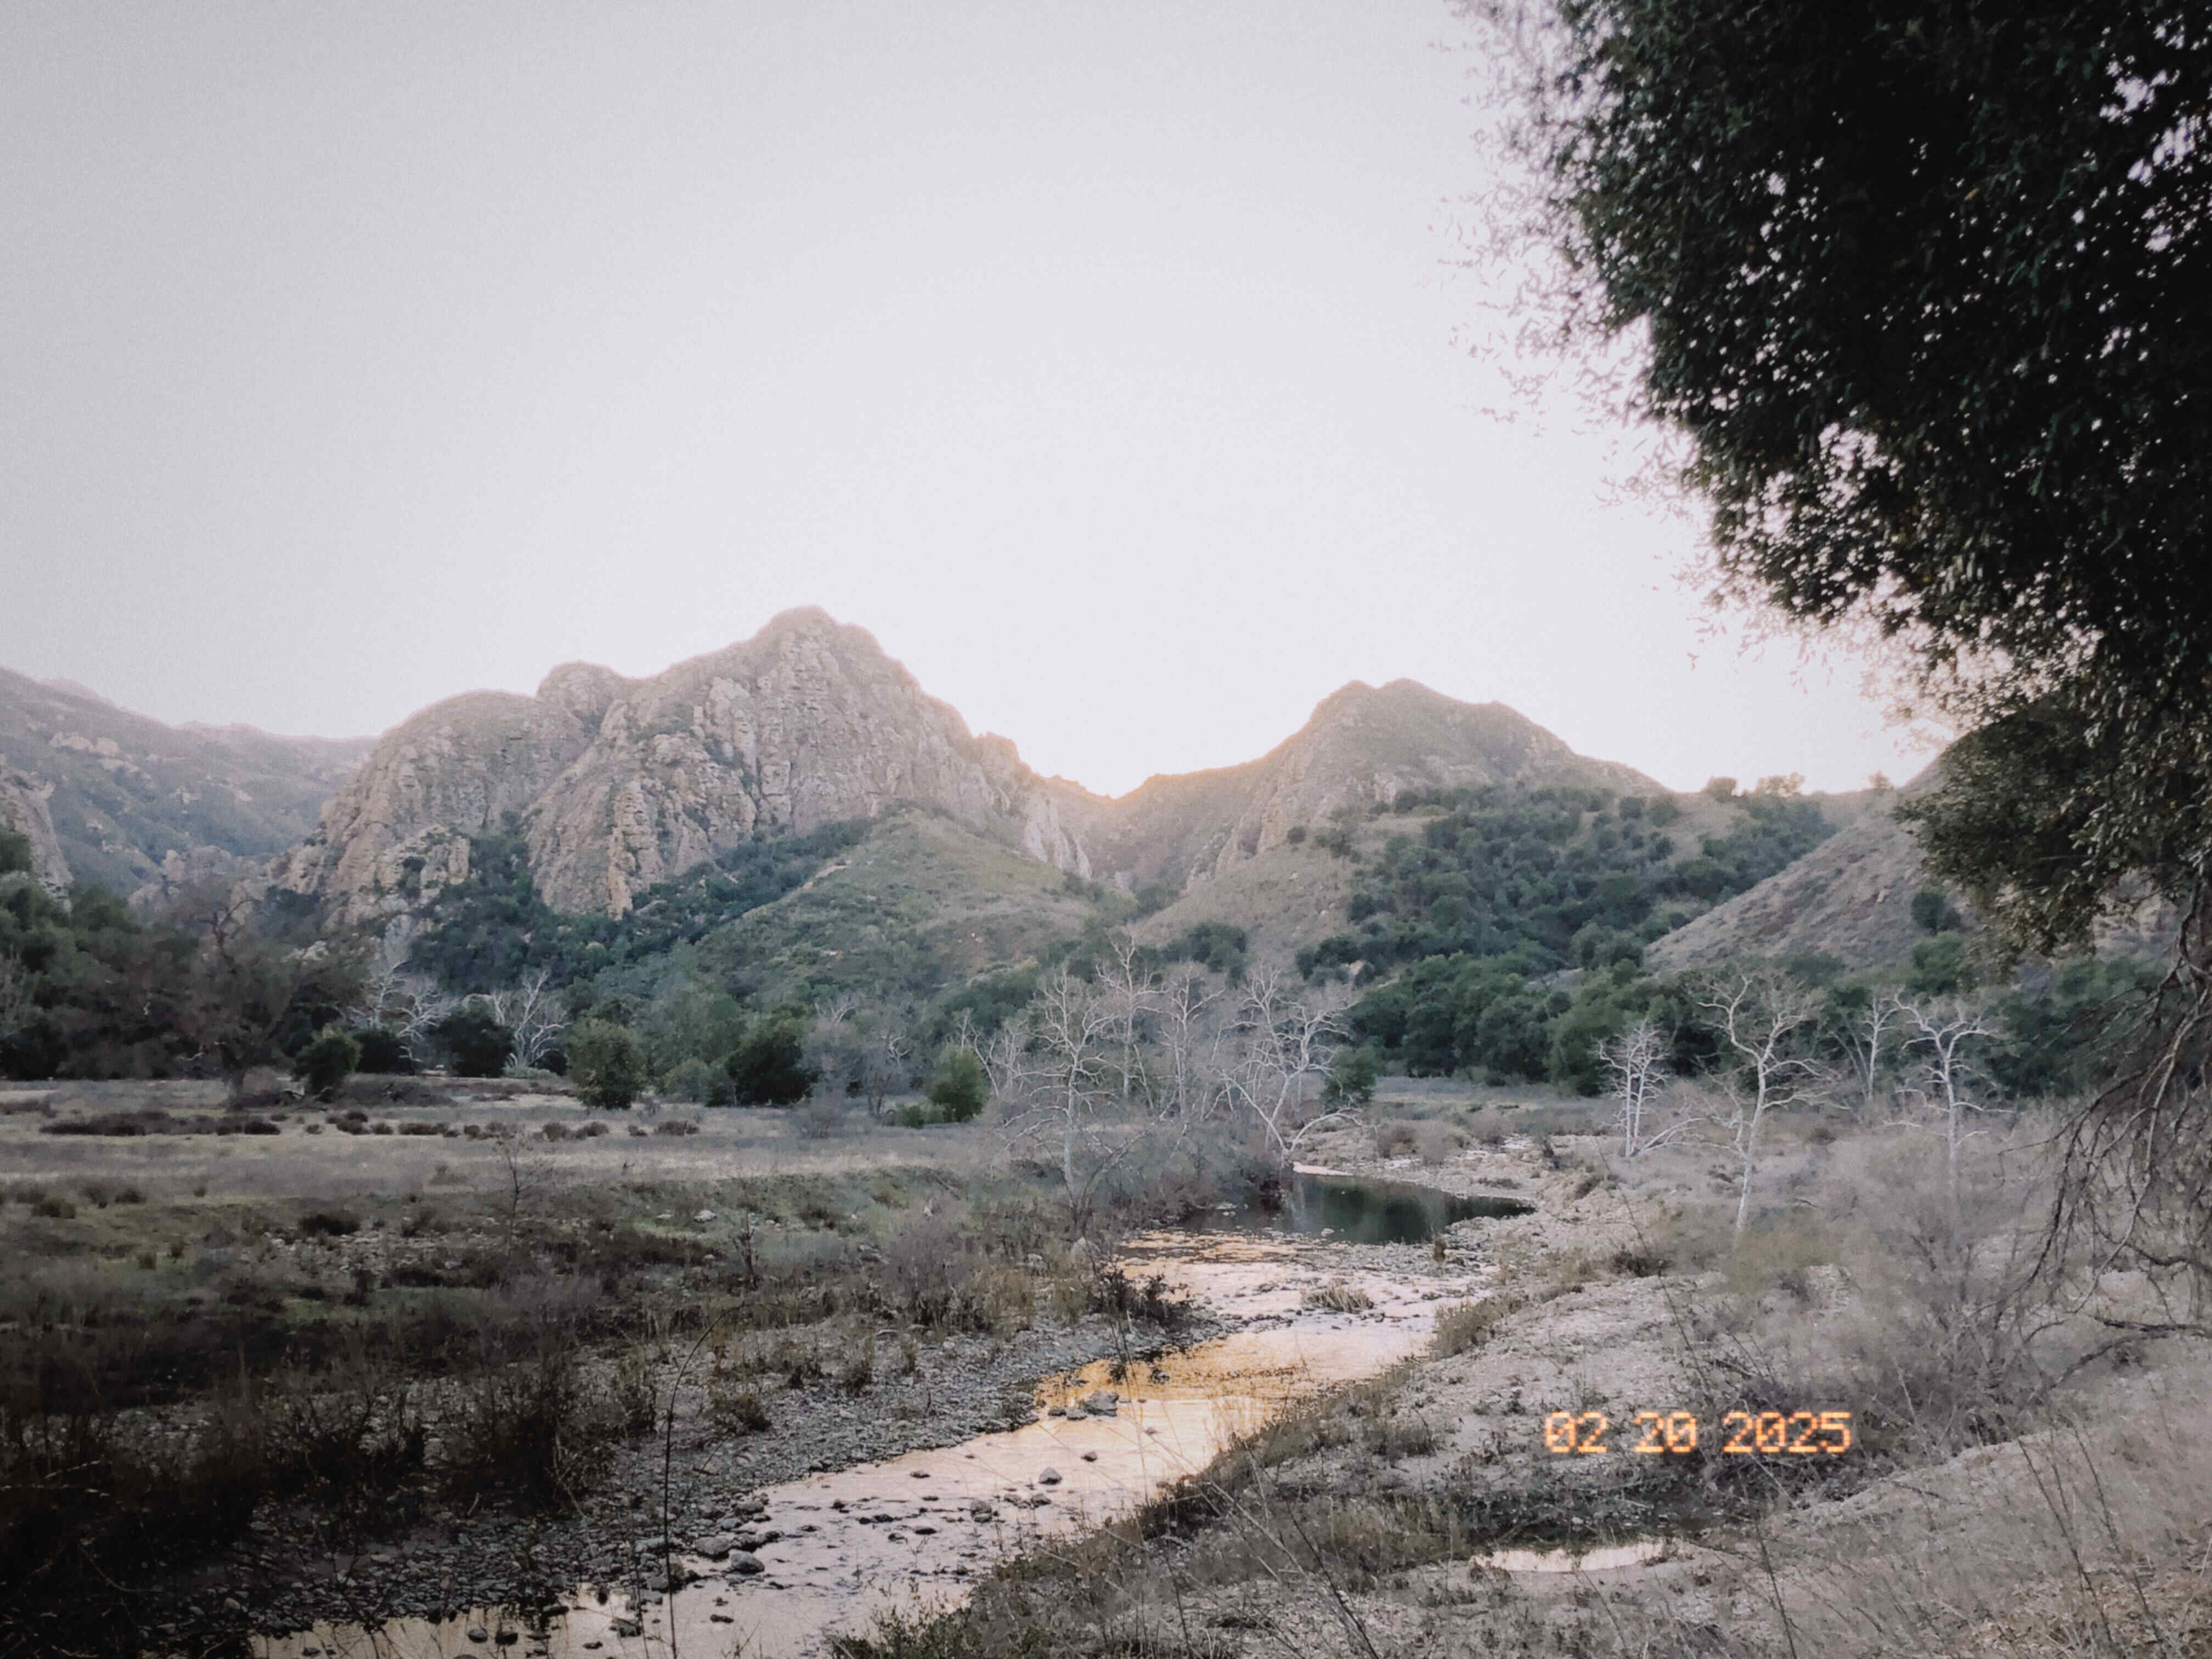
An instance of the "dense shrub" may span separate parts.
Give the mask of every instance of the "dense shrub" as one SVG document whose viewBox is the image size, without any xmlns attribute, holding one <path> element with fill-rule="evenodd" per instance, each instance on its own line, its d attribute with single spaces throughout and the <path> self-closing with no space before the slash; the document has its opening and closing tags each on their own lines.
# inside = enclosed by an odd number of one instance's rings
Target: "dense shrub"
<svg viewBox="0 0 2212 1659">
<path fill-rule="evenodd" d="M 513 1032 L 486 1011 L 469 1007 L 452 1014 L 432 1028 L 432 1034 L 447 1051 L 453 1073 L 462 1077 L 489 1078 L 502 1075 L 513 1050 Z"/>
<path fill-rule="evenodd" d="M 570 1034 L 568 1049 L 570 1079 L 575 1085 L 579 1097 L 587 1107 L 604 1109 L 623 1109 L 634 1103 L 648 1082 L 647 1058 L 642 1041 L 629 1029 L 594 1019 L 580 1023 Z"/>
<path fill-rule="evenodd" d="M 371 1026 L 354 1033 L 360 1051 L 354 1069 L 358 1073 L 384 1075 L 410 1075 L 418 1069 L 399 1035 L 382 1026 Z"/>
<path fill-rule="evenodd" d="M 750 1105 L 790 1105 L 805 1097 L 818 1075 L 805 1061 L 803 1026 L 795 1016 L 776 1016 L 756 1026 L 730 1054 L 725 1065 L 738 1103 Z"/>
<path fill-rule="evenodd" d="M 294 1073 L 312 1094 L 326 1098 L 334 1094 L 357 1066 L 362 1054 L 362 1043 L 351 1034 L 335 1029 L 325 1029 L 295 1056 Z"/>
<path fill-rule="evenodd" d="M 927 1096 L 945 1121 L 968 1121 L 976 1117 L 990 1095 L 988 1079 L 981 1060 L 971 1048 L 957 1046 L 945 1048 L 927 1087 Z"/>
</svg>

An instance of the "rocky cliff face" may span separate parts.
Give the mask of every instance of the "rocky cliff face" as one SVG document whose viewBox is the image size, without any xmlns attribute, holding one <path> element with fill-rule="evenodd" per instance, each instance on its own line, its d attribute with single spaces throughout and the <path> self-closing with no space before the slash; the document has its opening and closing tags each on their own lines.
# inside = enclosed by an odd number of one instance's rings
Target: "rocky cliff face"
<svg viewBox="0 0 2212 1659">
<path fill-rule="evenodd" d="M 925 802 L 1058 868 L 1088 873 L 1085 853 L 1061 821 L 1058 805 L 1005 740 L 974 738 L 952 708 L 933 699 L 866 634 L 811 609 L 781 615 L 753 639 L 634 682 L 587 664 L 556 668 L 532 697 L 481 692 L 434 706 L 387 736 L 278 872 L 279 884 L 320 898 L 342 921 L 368 921 L 410 909 L 467 870 L 468 839 L 519 815 L 541 893 L 557 909 L 622 913 L 636 893 L 754 836 L 873 815 L 892 801 Z"/>
<path fill-rule="evenodd" d="M 60 894 L 70 886 L 71 873 L 48 810 L 47 799 L 51 787 L 13 769 L 0 769 L 0 827 L 24 836 L 30 842 L 33 875 L 51 891 Z"/>
<path fill-rule="evenodd" d="M 0 668 L 0 766 L 27 777 L 40 793 L 70 875 L 125 893 L 157 881 L 172 854 L 210 863 L 223 854 L 259 864 L 292 847 L 313 829 L 319 809 L 373 746 L 370 740 L 283 737 L 242 726 L 172 726 L 127 711 L 68 681 L 41 682 Z"/>
<path fill-rule="evenodd" d="M 1179 892 L 1223 875 L 1283 842 L 1294 825 L 1323 830 L 1339 808 L 1394 800 L 1404 790 L 1506 783 L 1589 785 L 1620 793 L 1653 794 L 1662 787 L 1627 767 L 1581 757 L 1556 737 L 1504 705 L 1462 703 L 1407 679 L 1376 688 L 1353 682 L 1322 701 L 1302 730 L 1258 762 L 1210 772 L 1153 778 L 1127 796 L 1109 801 L 1061 784 L 1064 815 L 1083 837 L 1095 865 L 1133 884 L 1163 879 Z"/>
</svg>

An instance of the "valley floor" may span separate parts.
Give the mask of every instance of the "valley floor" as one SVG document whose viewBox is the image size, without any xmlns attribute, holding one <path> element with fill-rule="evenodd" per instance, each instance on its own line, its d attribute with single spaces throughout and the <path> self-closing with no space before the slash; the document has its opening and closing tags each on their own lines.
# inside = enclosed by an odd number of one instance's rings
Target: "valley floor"
<svg viewBox="0 0 2212 1659">
<path fill-rule="evenodd" d="M 53 1121 L 155 1108 L 199 1127 L 220 1116 L 187 1085 L 64 1086 L 0 1099 L 8 1341 L 22 1354 L 142 1393 L 106 1414 L 138 1445 L 184 1444 L 226 1411 L 221 1364 L 198 1389 L 149 1389 L 143 1353 L 101 1347 L 100 1332 L 218 1330 L 324 1356 L 315 1367 L 256 1372 L 262 1451 L 334 1401 L 358 1401 L 350 1427 L 302 1443 L 374 1450 L 408 1420 L 428 1428 L 392 1478 L 347 1489 L 294 1462 L 191 1569 L 146 1578 L 100 1632 L 10 1614 L 0 1654 L 91 1650 L 127 1627 L 155 1650 L 283 1654 L 479 1650 L 660 1654 L 678 1620 L 665 1593 L 686 1583 L 684 1652 L 738 1650 L 743 1612 L 805 1570 L 895 1582 L 902 1557 L 845 1524 L 883 1521 L 973 1598 L 947 1616 L 889 1617 L 852 1654 L 1347 1655 L 2212 1654 L 2212 1354 L 2189 1340 L 2105 1340 L 2143 1287 L 2107 1281 L 2033 1329 L 2034 1355 L 2013 1354 L 2002 1261 L 2033 1199 L 1996 1153 L 1946 1210 L 1923 1141 L 1881 1127 L 1801 1124 L 1777 1135 L 1754 1225 L 1734 1242 L 1712 1152 L 1688 1144 L 1624 1164 L 1578 1109 L 1417 1089 L 1309 1148 L 1317 1165 L 1530 1203 L 1528 1215 L 1459 1223 L 1431 1247 L 1276 1240 L 1236 1298 L 1188 1310 L 1071 1251 L 987 1129 L 799 1128 L 788 1114 L 668 1111 L 590 1139 L 571 1100 L 442 1083 L 272 1113 L 273 1134 L 47 1135 Z M 1076 1492 L 1026 1470 L 976 1509 L 949 1467 L 878 1516 L 830 1503 L 830 1474 L 1014 1428 L 1097 1386 L 1109 1360 L 1132 1397 L 1117 1431 L 1129 1436 L 1194 1343 L 1297 1322 L 1369 1362 L 1290 1388 L 1276 1419 L 1146 1506 L 1086 1533 L 1008 1529 L 1006 1510 Z M 513 1379 L 556 1376 L 588 1468 L 486 1421 L 543 1407 Z M 1728 1409 L 1798 1413 L 1796 1452 L 1727 1455 Z M 1697 1450 L 1636 1452 L 1687 1413 L 1698 1419 Z M 474 1435 L 513 1465 L 461 1480 Z M 819 1475 L 823 1500 L 797 1522 L 793 1482 Z M 554 1486 L 526 1493 L 513 1479 L 544 1453 Z M 1816 1431 L 1819 1413 L 1850 1413 L 1850 1449 Z M 2023 1393 L 2021 1365 L 2060 1382 Z"/>
</svg>

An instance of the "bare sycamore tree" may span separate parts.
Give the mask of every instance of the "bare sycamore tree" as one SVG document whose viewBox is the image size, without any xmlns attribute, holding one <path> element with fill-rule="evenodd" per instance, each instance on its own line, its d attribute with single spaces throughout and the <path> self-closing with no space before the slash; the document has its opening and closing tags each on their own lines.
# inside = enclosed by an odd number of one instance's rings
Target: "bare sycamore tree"
<svg viewBox="0 0 2212 1659">
<path fill-rule="evenodd" d="M 1720 1074 L 1720 1084 L 1731 1110 L 1727 1117 L 1715 1121 L 1727 1133 L 1739 1168 L 1739 1200 L 1733 1231 L 1740 1239 L 1747 1223 L 1758 1160 L 1759 1132 L 1768 1112 L 1799 1099 L 1807 1084 L 1818 1074 L 1816 1064 L 1802 1052 L 1803 1039 L 1818 1018 L 1816 998 L 1769 972 L 1741 975 L 1711 985 L 1698 1000 L 1734 1064 Z"/>
<path fill-rule="evenodd" d="M 1954 1212 L 1959 1202 L 1959 1156 L 1964 1142 L 1977 1132 L 1966 1128 L 1970 1115 L 1985 1109 L 1972 1095 L 1982 1076 L 1970 1057 L 1974 1044 L 1996 1034 L 1996 1028 L 1984 1014 L 1958 999 L 1936 999 L 1918 1003 L 1897 1003 L 1913 1035 L 1909 1040 L 1923 1055 L 1914 1092 L 1941 1118 L 1946 1147 L 1948 1189 Z"/>
<path fill-rule="evenodd" d="M 550 985 L 550 974 L 542 969 L 516 988 L 476 994 L 467 1001 L 483 1008 L 512 1033 L 512 1058 L 518 1066 L 535 1068 L 550 1054 L 568 1026 L 564 1000 Z"/>
<path fill-rule="evenodd" d="M 356 1028 L 380 1027 L 391 1030 L 417 1062 L 426 1058 L 429 1030 L 457 1009 L 460 1003 L 424 976 L 406 969 L 415 929 L 404 921 L 397 922 L 380 938 L 369 956 L 360 993 L 345 1012 L 345 1023 Z"/>
<path fill-rule="evenodd" d="M 1654 1133 L 1648 1124 L 1653 1101 L 1669 1079 L 1671 1042 L 1655 1023 L 1647 1019 L 1602 1044 L 1598 1054 L 1612 1081 L 1611 1096 L 1620 1106 L 1613 1125 L 1621 1130 L 1624 1158 L 1632 1159 L 1673 1138 L 1690 1126 L 1687 1119 Z"/>
<path fill-rule="evenodd" d="M 1148 1109 L 1152 1105 L 1152 1078 L 1144 1062 L 1144 1045 L 1160 991 L 1157 975 L 1141 963 L 1139 951 L 1133 936 L 1124 929 L 1110 941 L 1109 958 L 1096 973 L 1096 992 L 1108 1021 L 1109 1045 L 1103 1064 L 1114 1073 L 1121 1104 L 1127 1108 L 1141 1103 Z"/>
<path fill-rule="evenodd" d="M 1218 1083 L 1220 1070 L 1221 1032 L 1212 1017 L 1224 994 L 1203 972 L 1188 969 L 1173 976 L 1158 992 L 1153 1030 L 1159 1048 L 1159 1113 L 1188 1121 L 1206 1116 L 1222 1097 Z"/>
<path fill-rule="evenodd" d="M 1063 1183 L 1079 1228 L 1088 1209 L 1089 1194 L 1113 1157 L 1100 1140 L 1098 1118 L 1101 1107 L 1115 1097 L 1109 1057 L 1121 1013 L 1096 988 L 1062 967 L 1046 981 L 1018 1020 L 1009 1022 L 1004 1035 L 1023 1060 L 1009 1062 L 1010 1080 L 1018 1091 L 1006 1097 L 1023 1108 L 1007 1126 L 1012 1136 L 1058 1140 Z"/>
<path fill-rule="evenodd" d="M 1243 990 L 1230 1036 L 1230 1047 L 1222 1076 L 1223 1092 L 1235 1108 L 1249 1115 L 1282 1163 L 1291 1163 L 1299 1146 L 1316 1129 L 1358 1116 L 1353 1108 L 1313 1111 L 1332 1052 L 1346 1036 L 1340 1020 L 1341 994 L 1321 1000 L 1294 996 L 1279 971 L 1269 969 L 1253 974 Z"/>
<path fill-rule="evenodd" d="M 1852 1077 L 1862 1097 L 1863 1115 L 1870 1119 L 1875 1112 L 1884 1059 L 1896 1044 L 1891 1038 L 1892 1030 L 1906 1018 L 1907 1012 L 1894 993 L 1869 989 L 1864 1007 L 1848 1007 L 1834 1025 L 1835 1035 L 1850 1058 Z"/>
</svg>

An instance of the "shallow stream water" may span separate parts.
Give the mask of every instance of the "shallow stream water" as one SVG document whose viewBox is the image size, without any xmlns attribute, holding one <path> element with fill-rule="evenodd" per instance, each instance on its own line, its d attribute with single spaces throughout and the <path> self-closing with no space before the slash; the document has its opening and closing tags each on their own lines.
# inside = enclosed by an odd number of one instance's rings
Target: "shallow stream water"
<svg viewBox="0 0 2212 1659">
<path fill-rule="evenodd" d="M 1444 1194 L 1305 1171 L 1287 1224 L 1270 1231 L 1255 1224 L 1149 1234 L 1125 1253 L 1132 1275 L 1160 1274 L 1243 1328 L 1155 1360 L 1102 1361 L 1038 1384 L 1039 1419 L 1024 1427 L 763 1489 L 768 1513 L 748 1528 L 781 1534 L 755 1553 L 764 1571 L 745 1577 L 705 1557 L 678 1556 L 700 1579 L 669 1597 L 639 1607 L 578 1588 L 556 1614 L 475 1609 L 445 1621 L 401 1620 L 373 1629 L 328 1626 L 254 1644 L 262 1659 L 348 1659 L 368 1653 L 412 1659 L 469 1653 L 553 1659 L 643 1659 L 673 1654 L 776 1658 L 814 1650 L 830 1631 L 863 1632 L 884 1612 L 939 1610 L 962 1600 L 974 1579 L 1042 1539 L 1094 1530 L 1193 1472 L 1303 1396 L 1376 1374 L 1426 1344 L 1437 1310 L 1480 1291 L 1480 1275 L 1408 1275 L 1322 1260 L 1289 1234 L 1330 1232 L 1349 1242 L 1415 1242 L 1464 1215 Z M 1305 1293 L 1324 1283 L 1364 1291 L 1373 1307 L 1352 1313 L 1306 1306 Z M 1102 1390 L 1119 1395 L 1113 1414 L 1055 1415 Z"/>
</svg>

